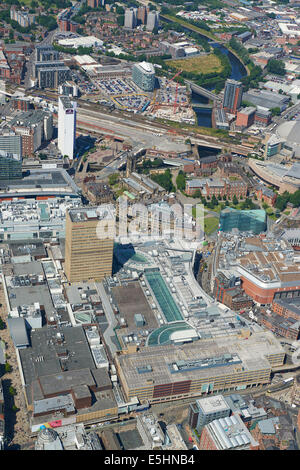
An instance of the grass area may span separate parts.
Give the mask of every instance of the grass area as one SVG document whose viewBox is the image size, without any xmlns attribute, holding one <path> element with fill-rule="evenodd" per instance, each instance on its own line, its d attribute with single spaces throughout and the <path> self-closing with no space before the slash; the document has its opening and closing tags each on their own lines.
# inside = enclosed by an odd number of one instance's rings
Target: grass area
<svg viewBox="0 0 300 470">
<path fill-rule="evenodd" d="M 204 220 L 204 230 L 207 235 L 209 235 L 215 231 L 218 227 L 219 221 L 219 219 L 215 217 L 206 217 Z"/>
<path fill-rule="evenodd" d="M 219 222 L 219 218 L 217 217 L 210 216 L 208 215 L 209 216 L 204 216 L 204 230 L 205 234 L 209 235 L 215 231 L 218 227 Z M 192 215 L 195 219 L 196 217 L 196 207 L 193 207 L 192 210 Z M 200 214 L 201 217 L 204 214 Z M 206 209 L 203 210 L 206 212 Z"/>
<path fill-rule="evenodd" d="M 188 21 L 186 21 L 182 19 L 172 15 L 160 15 L 161 19 L 163 20 L 164 18 L 168 19 L 173 22 L 175 22 L 187 28 L 215 41 L 222 44 L 224 42 L 219 40 L 219 39 L 216 35 L 211 32 L 204 30 L 203 29 L 192 24 Z M 227 44 L 226 43 L 226 48 L 241 61 L 245 67 L 247 72 L 247 75 L 251 75 L 250 74 L 249 64 L 245 65 L 241 59 L 233 49 Z"/>
<path fill-rule="evenodd" d="M 182 70 L 186 72 L 203 73 L 207 74 L 210 73 L 216 73 L 214 72 L 220 73 L 223 69 L 220 59 L 214 54 L 210 54 L 206 55 L 193 57 L 187 59 L 173 60 L 168 60 L 167 64 L 179 70 Z"/>
</svg>

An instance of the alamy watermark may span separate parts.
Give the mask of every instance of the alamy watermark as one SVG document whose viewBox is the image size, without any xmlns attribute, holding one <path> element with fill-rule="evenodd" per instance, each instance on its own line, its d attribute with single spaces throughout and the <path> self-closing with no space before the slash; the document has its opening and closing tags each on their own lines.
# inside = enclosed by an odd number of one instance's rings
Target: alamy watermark
<svg viewBox="0 0 300 470">
<path fill-rule="evenodd" d="M 99 239 L 124 237 L 143 237 L 155 239 L 165 239 L 199 241 L 203 240 L 204 234 L 204 206 L 201 204 L 170 204 L 165 202 L 155 203 L 147 205 L 140 202 L 132 204 L 128 204 L 128 199 L 123 196 L 118 198 L 116 205 L 110 204 L 99 205 L 96 211 L 99 219 L 96 232 Z"/>
</svg>

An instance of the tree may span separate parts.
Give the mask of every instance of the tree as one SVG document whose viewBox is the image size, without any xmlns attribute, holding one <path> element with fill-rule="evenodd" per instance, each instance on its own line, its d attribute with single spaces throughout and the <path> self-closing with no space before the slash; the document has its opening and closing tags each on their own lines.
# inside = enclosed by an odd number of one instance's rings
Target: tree
<svg viewBox="0 0 300 470">
<path fill-rule="evenodd" d="M 125 15 L 120 15 L 118 16 L 117 17 L 117 24 L 120 26 L 124 26 L 124 21 Z"/>
<path fill-rule="evenodd" d="M 5 362 L 5 373 L 10 373 L 12 370 L 12 366 L 7 362 Z"/>
<path fill-rule="evenodd" d="M 11 396 L 15 396 L 17 394 L 16 389 L 12 386 L 10 386 L 9 389 L 9 393 Z"/>
<path fill-rule="evenodd" d="M 185 173 L 181 170 L 180 170 L 177 176 L 176 181 L 177 189 L 184 191 L 185 190 L 186 182 L 186 178 Z"/>
<path fill-rule="evenodd" d="M 238 204 L 238 200 L 235 194 L 233 197 L 232 203 L 233 201 L 233 205 L 237 205 Z"/>
<path fill-rule="evenodd" d="M 276 59 L 270 59 L 267 64 L 266 68 L 269 73 L 271 73 L 283 76 L 286 72 L 284 62 Z"/>
<path fill-rule="evenodd" d="M 176 189 L 173 184 L 172 181 L 172 175 L 170 170 L 168 168 L 164 173 L 160 174 L 152 174 L 150 178 L 161 186 L 168 192 L 172 192 L 176 191 Z"/>
<path fill-rule="evenodd" d="M 215 195 L 213 194 L 211 201 L 212 207 L 213 205 L 212 209 L 213 208 L 218 205 L 218 201 Z"/>
<path fill-rule="evenodd" d="M 119 174 L 117 173 L 113 173 L 115 174 L 110 175 L 108 179 L 109 183 L 110 186 L 114 186 L 119 180 Z"/>
<path fill-rule="evenodd" d="M 125 12 L 124 8 L 119 5 L 117 5 L 116 8 L 116 14 L 119 15 L 124 15 L 125 13 Z"/>
<path fill-rule="evenodd" d="M 5 324 L 3 320 L 2 319 L 1 317 L 0 319 L 0 330 L 6 329 L 5 328 Z"/>
<path fill-rule="evenodd" d="M 275 107 L 271 109 L 272 116 L 280 116 L 281 112 L 280 108 L 279 107 Z"/>
</svg>

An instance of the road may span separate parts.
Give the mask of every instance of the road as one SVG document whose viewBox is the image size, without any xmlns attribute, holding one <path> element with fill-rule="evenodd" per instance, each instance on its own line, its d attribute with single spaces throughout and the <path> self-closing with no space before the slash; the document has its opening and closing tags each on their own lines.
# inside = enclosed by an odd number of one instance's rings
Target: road
<svg viewBox="0 0 300 470">
<path fill-rule="evenodd" d="M 299 102 L 288 108 L 278 117 L 273 117 L 273 121 L 266 129 L 266 131 L 271 131 L 274 133 L 279 125 L 280 125 L 286 121 L 291 120 L 299 111 L 300 113 L 300 102 Z"/>
</svg>

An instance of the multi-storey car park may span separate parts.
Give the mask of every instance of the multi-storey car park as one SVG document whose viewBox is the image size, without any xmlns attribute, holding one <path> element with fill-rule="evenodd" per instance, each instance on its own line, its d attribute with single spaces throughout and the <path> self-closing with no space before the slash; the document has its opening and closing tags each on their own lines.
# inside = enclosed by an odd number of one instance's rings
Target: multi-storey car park
<svg viewBox="0 0 300 470">
<path fill-rule="evenodd" d="M 278 340 L 270 332 L 261 332 L 242 337 L 223 337 L 204 340 L 200 343 L 191 343 L 180 345 L 173 345 L 159 346 L 124 355 L 118 355 L 116 359 L 117 368 L 122 386 L 127 399 L 137 396 L 140 401 L 148 401 L 152 403 L 180 399 L 193 396 L 206 395 L 207 393 L 245 389 L 269 383 L 272 367 L 283 364 L 285 353 Z"/>
</svg>

